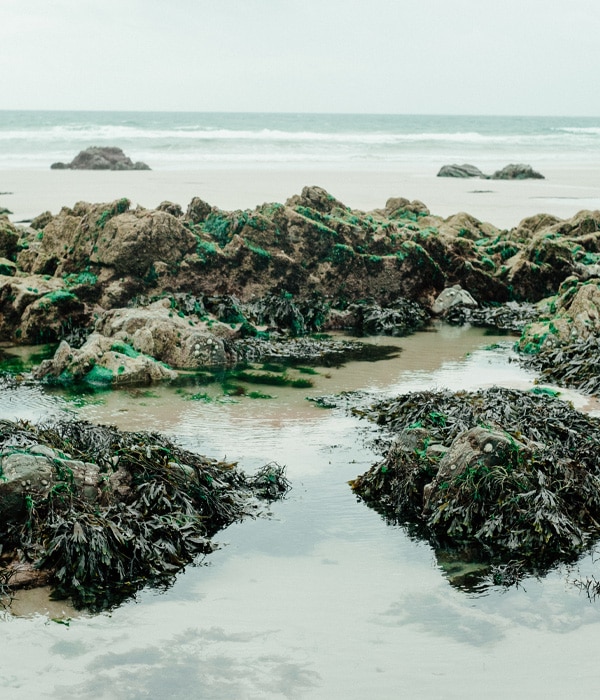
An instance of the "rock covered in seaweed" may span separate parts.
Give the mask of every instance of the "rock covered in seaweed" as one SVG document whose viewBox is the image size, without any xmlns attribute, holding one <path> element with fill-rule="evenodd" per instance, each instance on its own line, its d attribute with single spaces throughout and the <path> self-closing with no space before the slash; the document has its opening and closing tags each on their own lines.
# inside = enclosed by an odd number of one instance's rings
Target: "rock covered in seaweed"
<svg viewBox="0 0 600 700">
<path fill-rule="evenodd" d="M 93 332 L 80 349 L 74 349 L 64 340 L 60 343 L 52 358 L 45 360 L 33 371 L 34 379 L 51 379 L 59 383 L 83 382 L 95 386 L 114 387 L 119 386 L 142 385 L 176 379 L 177 373 L 169 367 L 154 358 L 136 351 L 129 345 Z"/>
<path fill-rule="evenodd" d="M 89 147 L 78 154 L 71 162 L 67 164 L 60 162 L 53 163 L 50 169 L 93 170 L 150 170 L 149 166 L 142 162 L 133 162 L 129 157 L 124 154 L 123 150 L 117 147 Z"/>
<path fill-rule="evenodd" d="M 518 343 L 523 363 L 541 372 L 540 381 L 552 382 L 575 388 L 586 393 L 597 394 L 600 390 L 600 374 L 598 362 L 600 346 L 600 279 L 589 279 L 583 282 L 572 276 L 566 279 L 559 289 L 559 294 L 540 303 L 540 318 L 525 328 Z"/>
<path fill-rule="evenodd" d="M 152 433 L 126 433 L 110 427 L 64 421 L 36 426 L 26 422 L 0 421 L 0 466 L 6 476 L 0 486 L 1 534 L 3 547 L 0 571 L 5 593 L 7 585 L 39 585 L 41 571 L 59 596 L 70 597 L 76 606 L 97 610 L 113 606 L 147 584 L 166 586 L 185 565 L 212 549 L 210 538 L 222 528 L 247 515 L 256 515 L 260 499 L 272 500 L 283 496 L 289 487 L 281 467 L 271 463 L 250 478 L 244 475 L 232 464 L 224 463 L 186 451 L 162 436 Z"/>
<path fill-rule="evenodd" d="M 421 201 L 392 196 L 383 208 L 368 212 L 352 210 L 322 188 L 312 186 L 281 204 L 264 204 L 251 210 L 225 212 L 195 197 L 185 212 L 177 203 L 163 202 L 156 210 L 132 209 L 127 198 L 101 204 L 78 203 L 53 217 L 46 212 L 25 228 L 8 226 L 3 246 L 7 262 L 0 269 L 1 330 L 4 337 L 16 343 L 58 342 L 75 336 L 81 339 L 95 331 L 112 337 L 117 334 L 99 327 L 108 314 L 121 315 L 124 308 L 141 307 L 161 298 L 175 304 L 170 310 L 193 330 L 200 322 L 211 326 L 211 332 L 228 323 L 234 339 L 278 331 L 293 336 L 336 329 L 402 335 L 422 327 L 441 290 L 458 285 L 479 305 L 477 310 L 464 305 L 445 314 L 454 323 L 469 321 L 488 325 L 514 316 L 513 328 L 523 327 L 514 308 L 491 314 L 490 305 L 535 302 L 556 293 L 566 278 L 596 279 L 600 241 L 600 212 L 583 212 L 565 221 L 545 216 L 529 217 L 512 231 L 502 231 L 463 212 L 444 219 L 433 215 Z M 135 329 L 141 343 L 133 349 L 180 368 L 190 359 L 189 347 L 156 329 Z"/>
<path fill-rule="evenodd" d="M 475 392 L 417 392 L 375 404 L 367 414 L 381 426 L 392 441 L 383 460 L 353 482 L 354 491 L 367 503 L 393 521 L 414 524 L 420 533 L 438 547 L 469 548 L 494 563 L 517 559 L 525 561 L 530 569 L 544 568 L 560 560 L 568 560 L 592 544 L 600 532 L 600 421 L 575 411 L 567 404 L 553 397 L 514 390 L 494 388 Z"/>
</svg>

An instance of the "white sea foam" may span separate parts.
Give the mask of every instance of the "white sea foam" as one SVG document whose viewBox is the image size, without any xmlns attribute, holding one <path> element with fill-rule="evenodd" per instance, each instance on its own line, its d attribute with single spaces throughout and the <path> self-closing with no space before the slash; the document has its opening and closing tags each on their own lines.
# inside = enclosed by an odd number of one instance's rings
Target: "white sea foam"
<svg viewBox="0 0 600 700">
<path fill-rule="evenodd" d="M 122 140 L 131 141 L 140 140 L 161 141 L 173 143 L 179 141 L 236 141 L 354 143 L 379 145 L 428 142 L 503 145 L 536 143 L 549 145 L 568 142 L 568 134 L 600 135 L 600 128 L 561 128 L 552 133 L 536 134 L 490 134 L 471 131 L 465 132 L 366 132 L 326 132 L 267 129 L 222 129 L 206 127 L 186 127 L 167 129 L 144 128 L 113 125 L 96 125 L 92 126 L 56 126 L 39 129 L 22 129 L 0 130 L 0 141 L 13 141 L 18 140 L 44 142 L 64 141 L 69 142 L 116 141 Z"/>
<path fill-rule="evenodd" d="M 539 160 L 588 161 L 600 158 L 600 119 L 445 116 L 374 115 L 244 114 L 22 112 L 0 112 L 0 167 L 46 167 L 54 161 L 70 161 L 81 149 L 94 145 L 120 146 L 133 160 L 142 160 L 154 167 L 189 167 L 194 164 L 224 163 L 245 166 L 249 163 L 431 162 L 441 164 L 451 162 L 497 162 L 499 167 L 509 162 L 528 162 L 534 165 Z"/>
</svg>

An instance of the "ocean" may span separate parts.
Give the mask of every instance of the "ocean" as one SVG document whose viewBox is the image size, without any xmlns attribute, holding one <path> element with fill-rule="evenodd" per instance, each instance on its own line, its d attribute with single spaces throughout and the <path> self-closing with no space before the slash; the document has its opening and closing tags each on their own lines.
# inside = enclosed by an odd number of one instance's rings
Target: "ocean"
<svg viewBox="0 0 600 700">
<path fill-rule="evenodd" d="M 202 167 L 284 167 L 352 164 L 356 167 L 413 164 L 442 164 L 455 162 L 502 167 L 510 162 L 569 164 L 597 164 L 600 159 L 600 117 L 522 117 L 488 116 L 218 113 L 157 112 L 0 111 L 0 169 L 46 169 L 55 161 L 69 162 L 80 150 L 90 146 L 118 146 L 135 161 L 143 161 L 155 170 L 181 170 Z"/>
</svg>

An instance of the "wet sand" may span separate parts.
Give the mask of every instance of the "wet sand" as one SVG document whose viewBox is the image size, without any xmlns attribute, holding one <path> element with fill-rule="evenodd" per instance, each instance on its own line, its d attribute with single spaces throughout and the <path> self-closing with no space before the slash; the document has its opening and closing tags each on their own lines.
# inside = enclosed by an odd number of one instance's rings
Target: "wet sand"
<svg viewBox="0 0 600 700">
<path fill-rule="evenodd" d="M 422 200 L 433 213 L 446 217 L 462 210 L 502 228 L 512 228 L 524 217 L 544 212 L 566 219 L 583 209 L 600 209 L 600 167 L 548 163 L 536 164 L 536 168 L 547 177 L 543 180 L 509 181 L 442 178 L 436 177 L 437 169 L 428 164 L 418 165 L 388 164 L 384 167 L 350 165 L 344 169 L 322 165 L 314 168 L 253 166 L 233 169 L 215 166 L 209 169 L 118 172 L 96 171 L 0 170 L 0 193 L 0 205 L 11 210 L 13 222 L 30 219 L 47 210 L 57 213 L 62 206 L 71 206 L 78 201 L 103 202 L 127 196 L 134 204 L 152 208 L 167 199 L 185 207 L 195 195 L 214 205 L 226 210 L 251 208 L 265 202 L 284 201 L 307 185 L 321 185 L 351 208 L 366 210 L 382 207 L 390 196 Z M 498 165 L 481 163 L 482 170 L 490 171 Z"/>
</svg>

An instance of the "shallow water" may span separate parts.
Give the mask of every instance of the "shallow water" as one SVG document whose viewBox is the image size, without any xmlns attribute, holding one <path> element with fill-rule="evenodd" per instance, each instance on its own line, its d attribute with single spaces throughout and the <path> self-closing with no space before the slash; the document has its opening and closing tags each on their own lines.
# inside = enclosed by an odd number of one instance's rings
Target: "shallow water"
<svg viewBox="0 0 600 700">
<path fill-rule="evenodd" d="M 90 420 L 115 424 L 122 428 L 161 430 L 188 447 L 219 458 L 235 459 L 248 472 L 273 459 L 285 465 L 294 487 L 285 501 L 271 505 L 269 516 L 233 525 L 216 536 L 221 548 L 195 567 L 188 568 L 168 592 L 145 591 L 109 614 L 68 618 L 71 613 L 62 604 L 43 615 L 26 616 L 27 610 L 44 608 L 44 599 L 19 592 L 18 615 L 5 614 L 0 645 L 0 683 L 7 698 L 139 700 L 150 698 L 448 698 L 517 696 L 531 698 L 593 695 L 597 686 L 597 641 L 600 630 L 600 607 L 568 582 L 595 572 L 591 554 L 574 568 L 560 567 L 542 580 L 526 579 L 521 587 L 508 590 L 490 587 L 473 594 L 452 585 L 428 544 L 412 540 L 402 528 L 387 526 L 381 517 L 356 500 L 346 483 L 378 459 L 368 444 L 369 425 L 340 411 L 320 409 L 305 398 L 350 389 L 367 389 L 375 395 L 436 387 L 471 388 L 495 384 L 528 388 L 536 377 L 511 360 L 511 338 L 484 335 L 481 330 L 440 326 L 437 331 L 400 339 L 368 339 L 403 348 L 396 358 L 375 363 L 350 363 L 342 368 L 319 369 L 312 389 L 267 388 L 277 399 L 225 398 L 216 386 L 206 389 L 213 401 L 189 400 L 196 388 L 177 393 L 166 386 L 145 391 L 97 394 L 88 402 L 24 387 L 3 392 L 0 417 L 40 418 L 65 411 Z M 577 405 L 597 408 L 575 393 L 567 394 Z"/>
</svg>

